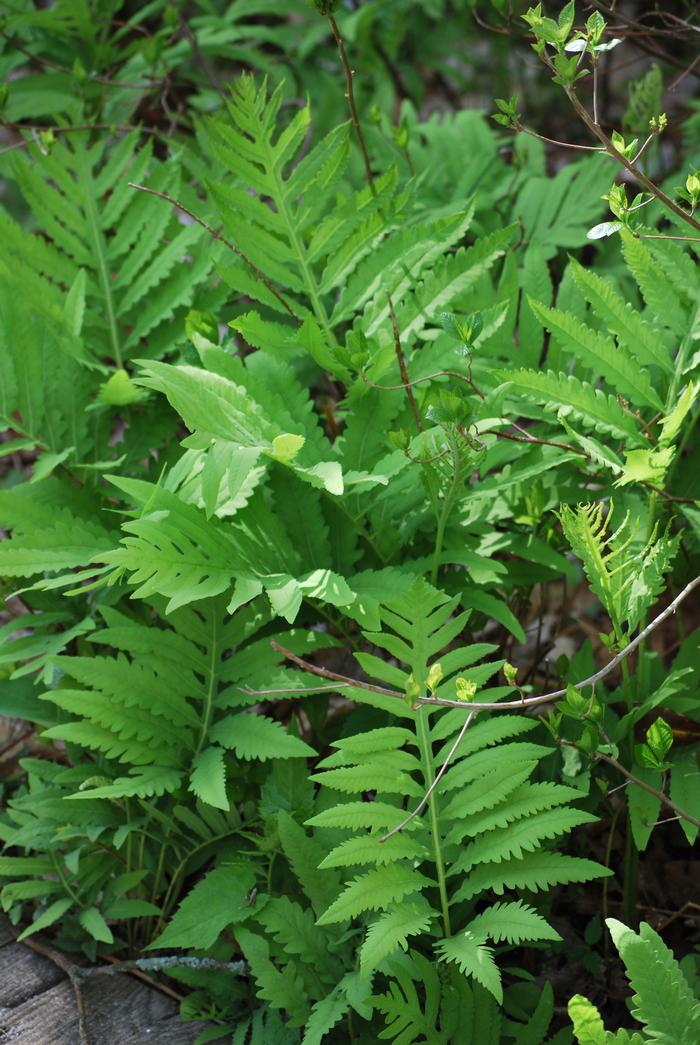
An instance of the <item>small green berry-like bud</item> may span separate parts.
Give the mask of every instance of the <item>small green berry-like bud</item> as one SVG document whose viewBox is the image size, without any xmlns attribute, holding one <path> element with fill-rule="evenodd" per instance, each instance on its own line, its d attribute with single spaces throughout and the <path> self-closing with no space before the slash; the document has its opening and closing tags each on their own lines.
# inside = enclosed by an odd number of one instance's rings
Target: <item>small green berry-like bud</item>
<svg viewBox="0 0 700 1045">
<path fill-rule="evenodd" d="M 474 681 L 468 680 L 462 677 L 458 677 L 455 682 L 457 699 L 466 702 L 471 702 L 476 694 L 477 689 L 477 685 Z"/>
<path fill-rule="evenodd" d="M 438 662 L 432 665 L 429 670 L 426 681 L 427 687 L 433 696 L 443 677 L 443 671 L 440 663 Z"/>
</svg>

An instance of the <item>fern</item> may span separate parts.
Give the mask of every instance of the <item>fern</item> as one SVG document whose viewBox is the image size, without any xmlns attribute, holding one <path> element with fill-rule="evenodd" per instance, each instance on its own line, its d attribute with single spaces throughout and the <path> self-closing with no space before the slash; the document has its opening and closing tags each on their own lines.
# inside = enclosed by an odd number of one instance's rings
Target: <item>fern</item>
<svg viewBox="0 0 700 1045">
<path fill-rule="evenodd" d="M 23 194 L 64 258 L 63 266 L 76 277 L 81 270 L 88 276 L 84 293 L 86 311 L 83 336 L 84 343 L 107 341 L 113 362 L 119 367 L 144 337 L 149 336 L 152 352 L 159 342 L 162 351 L 168 346 L 166 325 L 176 311 L 192 305 L 197 287 L 209 274 L 211 247 L 197 252 L 191 264 L 185 258 L 197 245 L 204 246 L 199 226 L 183 226 L 164 208 L 153 218 L 150 207 L 127 185 L 128 181 L 141 182 L 150 172 L 152 188 L 179 195 L 179 176 L 171 167 L 153 162 L 150 143 L 138 151 L 138 132 L 131 132 L 108 155 L 105 140 L 90 145 L 88 133 L 72 134 L 55 143 L 47 156 L 33 149 L 32 162 L 22 156 L 16 158 L 13 174 Z M 166 234 L 172 239 L 165 251 L 158 251 L 159 239 Z"/>
<path fill-rule="evenodd" d="M 153 629 L 136 620 L 106 609 L 105 616 L 111 627 L 91 633 L 94 643 L 115 644 L 122 652 L 110 657 L 58 657 L 56 663 L 64 674 L 87 687 L 76 691 L 63 688 L 48 691 L 43 697 L 78 719 L 48 729 L 45 736 L 81 744 L 84 748 L 104 752 L 109 759 L 133 765 L 133 776 L 116 776 L 113 782 L 81 790 L 72 797 L 79 799 L 157 794 L 172 790 L 185 771 L 190 775 L 190 788 L 201 800 L 221 809 L 229 810 L 225 783 L 228 766 L 227 751 L 233 751 L 240 760 L 304 757 L 314 750 L 298 738 L 287 734 L 281 725 L 267 717 L 225 712 L 231 705 L 230 680 L 237 678 L 229 652 L 243 637 L 250 638 L 269 621 L 269 614 L 254 606 L 237 618 L 226 620 L 221 603 L 213 602 L 203 612 L 183 611 L 172 617 L 173 627 L 163 630 L 159 655 L 153 656 Z M 256 646 L 257 663 L 248 667 L 249 676 L 260 678 L 274 669 L 274 652 L 267 646 Z M 239 651 L 245 657 L 246 645 L 242 644 Z"/>
<path fill-rule="evenodd" d="M 607 919 L 606 923 L 626 968 L 631 987 L 635 992 L 632 1002 L 632 1014 L 645 1028 L 645 1037 L 637 1032 L 618 1031 L 613 1040 L 639 1045 L 644 1041 L 655 1041 L 669 1045 L 673 1042 L 689 1044 L 696 1039 L 700 1025 L 700 1006 L 678 963 L 659 935 L 646 923 L 642 921 L 638 934 L 615 919 Z M 586 999 L 577 994 L 569 1003 L 569 1014 L 573 1020 L 575 1037 L 579 1043 L 612 1041 L 612 1032 L 606 1032 L 598 1010 Z"/>
<path fill-rule="evenodd" d="M 678 543 L 677 539 L 653 535 L 645 546 L 641 546 L 627 516 L 614 533 L 609 534 L 610 514 L 604 515 L 604 505 L 579 505 L 576 510 L 563 506 L 559 514 L 564 531 L 574 551 L 581 559 L 592 588 L 610 615 L 619 640 L 621 624 L 626 621 L 633 630 L 645 612 L 655 601 L 663 587 L 663 576 L 670 568 Z M 635 557 L 630 559 L 630 547 L 636 545 Z"/>
<path fill-rule="evenodd" d="M 315 827 L 369 828 L 368 833 L 343 838 L 320 863 L 325 868 L 373 864 L 375 868 L 351 879 L 318 920 L 323 926 L 381 912 L 369 924 L 360 953 L 363 972 L 389 968 L 390 959 L 426 921 L 441 918 L 449 936 L 451 903 L 476 898 L 490 889 L 502 894 L 504 887 L 538 889 L 546 882 L 587 879 L 600 873 L 592 862 L 547 853 L 541 849 L 544 840 L 570 831 L 575 825 L 595 820 L 590 814 L 560 807 L 577 794 L 568 788 L 547 793 L 547 785 L 526 784 L 538 761 L 549 753 L 547 746 L 507 740 L 534 727 L 528 719 L 490 719 L 472 726 L 439 785 L 438 795 L 454 795 L 447 803 L 432 796 L 427 809 L 409 823 L 410 833 L 379 840 L 379 833 L 400 823 L 403 811 L 386 801 L 393 795 L 413 795 L 415 775 L 423 776 L 423 787 L 429 787 L 439 755 L 433 755 L 433 744 L 443 742 L 443 752 L 451 746 L 456 728 L 464 722 L 458 711 L 444 712 L 433 724 L 426 721 L 425 707 L 410 715 L 415 732 L 406 725 L 381 727 L 336 743 L 337 752 L 324 760 L 316 777 L 323 786 L 350 795 L 373 790 L 377 797 L 370 803 L 347 802 L 317 814 L 307 822 Z M 367 633 L 367 638 L 406 666 L 401 668 L 366 653 L 356 654 L 364 669 L 384 682 L 420 693 L 430 681 L 429 664 L 439 664 L 438 681 L 429 683 L 438 695 L 455 696 L 455 673 L 476 675 L 479 668 L 467 665 L 492 647 L 461 647 L 435 659 L 457 639 L 467 615 L 453 613 L 456 603 L 418 579 L 403 598 L 381 604 L 382 631 Z M 500 1000 L 500 976 L 485 939 L 556 939 L 556 934 L 534 910 L 515 902 L 474 918 L 452 940 L 436 945 L 439 956 L 457 962 L 462 972 L 473 976 Z M 483 814 L 495 816 L 490 829 L 469 826 Z M 512 792 L 520 790 L 520 810 L 510 814 Z M 465 848 L 460 842 L 473 832 L 478 838 Z M 453 876 L 458 876 L 461 884 L 445 889 Z M 496 827 L 499 816 L 506 818 L 503 828 Z"/>
</svg>

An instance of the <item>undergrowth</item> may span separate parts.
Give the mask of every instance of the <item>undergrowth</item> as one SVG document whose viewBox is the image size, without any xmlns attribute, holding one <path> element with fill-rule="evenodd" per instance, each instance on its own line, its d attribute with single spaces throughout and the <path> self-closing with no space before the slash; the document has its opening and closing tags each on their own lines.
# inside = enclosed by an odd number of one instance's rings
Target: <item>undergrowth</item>
<svg viewBox="0 0 700 1045">
<path fill-rule="evenodd" d="M 0 573 L 8 597 L 0 631 L 0 711 L 34 726 L 6 778 L 0 836 L 1 904 L 21 938 L 44 929 L 60 947 L 96 959 L 155 951 L 194 959 L 168 971 L 187 988 L 184 1016 L 212 1020 L 197 1041 L 403 1044 L 645 1041 L 640 1032 L 606 1032 L 595 1006 L 579 995 L 569 1002 L 569 1026 L 549 974 L 581 931 L 577 911 L 591 898 L 604 918 L 613 904 L 634 928 L 640 856 L 658 830 L 691 847 L 700 826 L 697 730 L 700 657 L 686 598 L 696 587 L 699 534 L 697 446 L 700 290 L 695 210 L 700 197 L 692 119 L 686 124 L 687 149 L 679 174 L 644 165 L 668 119 L 659 110 L 658 70 L 634 84 L 621 131 L 602 131 L 595 96 L 592 116 L 576 86 L 587 69 L 597 81 L 612 33 L 598 14 L 579 23 L 571 3 L 556 21 L 536 7 L 525 15 L 537 53 L 597 144 L 554 171 L 544 146 L 550 140 L 524 124 L 515 98 L 498 99 L 495 124 L 473 108 L 423 118 L 425 85 L 406 58 L 425 36 L 425 53 L 439 70 L 450 38 L 448 6 L 414 5 L 420 12 L 411 29 L 395 5 L 292 4 L 285 19 L 265 0 L 225 5 L 153 3 L 130 15 L 116 0 L 96 18 L 87 0 L 66 0 L 38 12 L 11 2 L 2 27 L 5 126 L 16 137 L 0 156 L 8 207 L 0 209 Z M 679 966 L 648 925 L 638 936 L 608 920 L 636 992 L 633 1014 L 657 1042 L 677 1039 L 648 998 L 656 962 L 681 996 L 689 1028 L 697 1013 L 691 955 Z M 534 607 L 563 584 L 560 628 L 591 612 L 573 655 L 549 661 Z M 639 178 L 641 193 L 628 199 L 619 170 Z M 220 60 L 248 69 L 224 85 Z M 309 56 L 322 55 L 318 85 L 308 79 Z M 650 639 L 664 623 L 665 653 Z"/>
</svg>

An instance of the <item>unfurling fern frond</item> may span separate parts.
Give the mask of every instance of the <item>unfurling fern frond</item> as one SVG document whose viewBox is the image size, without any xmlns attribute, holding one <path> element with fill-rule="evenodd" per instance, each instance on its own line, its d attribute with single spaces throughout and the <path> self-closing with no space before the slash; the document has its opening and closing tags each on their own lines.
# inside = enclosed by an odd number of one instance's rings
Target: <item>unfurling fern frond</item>
<svg viewBox="0 0 700 1045">
<path fill-rule="evenodd" d="M 658 536 L 656 528 L 645 545 L 638 537 L 636 528 L 627 514 L 615 532 L 610 532 L 612 509 L 606 513 L 604 504 L 578 505 L 576 509 L 562 505 L 559 516 L 566 536 L 575 554 L 580 558 L 592 589 L 610 616 L 619 641 L 621 627 L 625 622 L 632 631 L 663 590 L 663 577 L 670 569 L 678 547 L 679 537 Z"/>
</svg>

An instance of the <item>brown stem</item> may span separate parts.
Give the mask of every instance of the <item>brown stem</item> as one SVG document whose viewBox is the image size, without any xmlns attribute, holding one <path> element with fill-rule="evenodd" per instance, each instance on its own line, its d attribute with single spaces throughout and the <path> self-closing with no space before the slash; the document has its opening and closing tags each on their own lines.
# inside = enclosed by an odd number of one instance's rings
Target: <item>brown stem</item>
<svg viewBox="0 0 700 1045">
<path fill-rule="evenodd" d="M 395 352 L 397 357 L 402 382 L 419 432 L 423 433 L 424 427 L 416 401 L 413 393 L 405 359 L 401 344 L 398 322 L 391 295 L 387 291 L 387 296 L 392 322 Z"/>
<path fill-rule="evenodd" d="M 337 673 L 304 660 L 272 639 L 271 644 L 273 649 L 298 666 L 314 675 L 331 680 L 341 682 L 344 687 L 358 688 L 383 695 L 405 699 L 405 695 L 397 691 L 363 682 Z M 274 693 L 279 691 L 269 690 L 265 693 Z"/>
<path fill-rule="evenodd" d="M 354 96 L 353 79 L 353 72 L 349 64 L 343 40 L 333 14 L 328 13 L 327 17 L 337 45 L 346 80 L 346 95 L 348 99 L 352 122 L 362 155 L 366 176 L 372 195 L 377 195 L 367 149 L 359 120 Z"/>
<path fill-rule="evenodd" d="M 543 439 L 528 435 L 524 436 L 518 436 L 498 430 L 490 429 L 479 432 L 479 435 L 488 434 L 492 434 L 498 438 L 524 443 L 529 443 L 554 446 L 583 456 L 588 459 L 589 455 L 583 450 L 562 442 Z"/>
<path fill-rule="evenodd" d="M 559 147 L 601 153 L 606 152 L 605 148 L 565 142 L 542 135 L 535 131 L 523 125 L 519 122 L 515 122 L 513 126 L 516 131 L 523 133 L 545 143 L 551 144 Z"/>
<path fill-rule="evenodd" d="M 685 811 L 661 791 L 644 782 L 629 771 L 615 758 L 596 750 L 594 758 L 610 765 L 618 771 L 631 783 L 657 798 L 663 804 L 674 811 L 678 817 L 686 820 L 695 826 L 700 828 L 700 820 Z M 572 747 L 578 749 L 575 743 L 561 740 L 560 742 L 563 746 Z"/>
<path fill-rule="evenodd" d="M 587 110 L 580 101 L 572 88 L 566 86 L 565 91 L 576 113 L 595 137 L 605 146 L 607 152 L 621 164 L 630 174 L 654 196 L 680 218 L 695 229 L 700 230 L 700 222 L 697 221 L 679 206 L 658 186 L 653 182 L 623 154 L 614 146 L 611 140 L 598 124 L 594 122 Z"/>
<path fill-rule="evenodd" d="M 686 585 L 670 604 L 603 668 L 581 681 L 569 684 L 577 690 L 593 686 L 607 676 L 623 661 L 662 623 L 677 610 L 679 606 L 700 584 L 700 575 Z M 418 697 L 415 705 L 430 705 L 461 708 L 468 712 L 485 711 L 520 710 L 545 704 L 566 695 L 568 687 L 535 696 L 512 701 L 493 703 L 468 702 L 435 697 Z M 358 688 L 406 701 L 406 693 L 365 683 L 314 665 L 302 659 L 273 640 L 271 644 L 274 649 L 288 659 L 310 673 L 327 679 L 341 682 L 344 686 Z"/>
<path fill-rule="evenodd" d="M 148 193 L 176 207 L 205 229 L 213 238 L 221 242 L 240 258 L 275 297 L 293 319 L 299 321 L 299 318 L 289 305 L 281 294 L 269 281 L 246 254 L 244 253 L 205 221 L 172 196 L 154 189 L 135 183 L 128 182 L 129 187 Z"/>
</svg>

